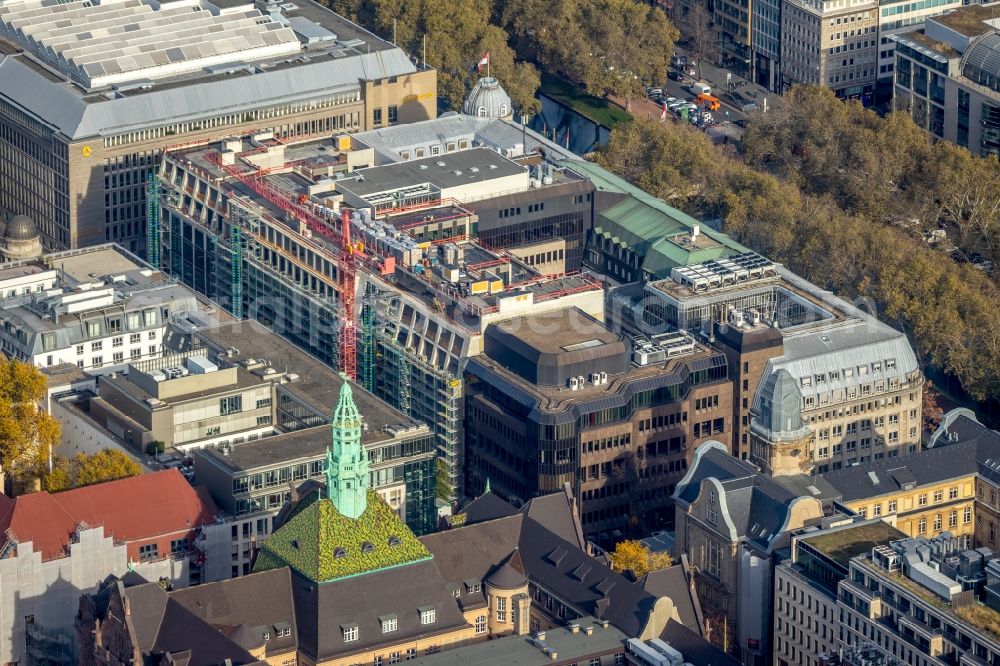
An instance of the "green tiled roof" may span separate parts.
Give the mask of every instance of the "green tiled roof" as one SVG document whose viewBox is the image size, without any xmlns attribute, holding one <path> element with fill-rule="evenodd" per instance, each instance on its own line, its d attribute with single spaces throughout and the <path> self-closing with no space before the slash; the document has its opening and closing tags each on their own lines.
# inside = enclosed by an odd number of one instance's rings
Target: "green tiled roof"
<svg viewBox="0 0 1000 666">
<path fill-rule="evenodd" d="M 313 581 L 323 582 L 429 559 L 431 555 L 405 524 L 374 490 L 368 489 L 367 509 L 355 520 L 339 513 L 332 501 L 316 493 L 302 499 L 289 519 L 264 541 L 254 566 L 254 572 L 289 566 Z M 366 552 L 366 543 L 371 545 L 370 552 Z"/>
<path fill-rule="evenodd" d="M 671 268 L 681 265 L 689 265 L 751 251 L 726 235 L 709 228 L 694 218 L 593 163 L 581 160 L 568 160 L 567 166 L 587 176 L 598 190 L 623 193 L 628 197 L 601 213 L 595 223 L 595 232 L 612 239 L 643 257 L 643 270 L 658 277 L 668 277 Z M 691 251 L 668 240 L 672 236 L 689 233 L 694 225 L 700 225 L 700 233 L 720 245 Z"/>
</svg>

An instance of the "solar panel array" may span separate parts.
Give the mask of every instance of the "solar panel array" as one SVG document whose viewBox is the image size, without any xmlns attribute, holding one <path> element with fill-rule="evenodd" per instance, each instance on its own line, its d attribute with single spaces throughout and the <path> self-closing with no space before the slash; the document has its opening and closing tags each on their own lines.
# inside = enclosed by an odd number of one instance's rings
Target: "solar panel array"
<svg viewBox="0 0 1000 666">
<path fill-rule="evenodd" d="M 672 269 L 671 278 L 676 282 L 695 290 L 701 291 L 760 279 L 775 274 L 773 262 L 754 252 L 747 252 L 690 266 L 679 266 Z"/>
<path fill-rule="evenodd" d="M 157 9 L 139 0 L 106 0 L 97 5 L 91 0 L 62 1 L 56 0 L 21 0 L 0 5 L 0 30 L 40 57 L 55 64 L 68 75 L 90 87 L 114 84 L 137 79 L 152 79 L 200 69 L 212 63 L 250 60 L 300 52 L 301 46 L 293 30 L 252 9 L 215 14 L 203 5 L 184 2 L 164 3 Z"/>
</svg>

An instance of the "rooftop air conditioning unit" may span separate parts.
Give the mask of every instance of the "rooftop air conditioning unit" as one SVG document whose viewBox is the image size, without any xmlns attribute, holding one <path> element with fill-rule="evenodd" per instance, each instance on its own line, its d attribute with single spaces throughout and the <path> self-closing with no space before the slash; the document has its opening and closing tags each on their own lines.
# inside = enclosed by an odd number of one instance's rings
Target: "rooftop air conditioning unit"
<svg viewBox="0 0 1000 666">
<path fill-rule="evenodd" d="M 569 379 L 569 386 L 571 390 L 575 391 L 580 388 L 580 384 L 578 378 L 573 377 Z"/>
</svg>

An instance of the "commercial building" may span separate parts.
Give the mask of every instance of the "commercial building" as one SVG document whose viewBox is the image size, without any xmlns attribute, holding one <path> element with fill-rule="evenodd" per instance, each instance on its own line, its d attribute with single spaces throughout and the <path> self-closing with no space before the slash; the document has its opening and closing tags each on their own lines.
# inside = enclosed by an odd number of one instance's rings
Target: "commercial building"
<svg viewBox="0 0 1000 666">
<path fill-rule="evenodd" d="M 169 320 L 184 313 L 195 313 L 203 308 L 191 291 L 119 246 L 108 244 L 77 251 L 56 252 L 32 259 L 0 263 L 0 348 L 9 356 L 43 367 L 71 364 L 89 371 L 104 373 L 123 369 L 127 363 L 158 357 Z"/>
<path fill-rule="evenodd" d="M 768 90 L 778 90 L 782 80 L 781 74 L 782 40 L 782 12 L 783 0 L 753 0 L 751 16 L 751 32 L 752 80 Z"/>
<path fill-rule="evenodd" d="M 341 306 L 345 292 L 358 304 L 358 378 L 362 385 L 404 413 L 431 426 L 439 453 L 448 465 L 455 496 L 463 496 L 464 471 L 461 416 L 462 365 L 482 348 L 482 334 L 488 324 L 525 312 L 577 305 L 600 318 L 604 314 L 601 283 L 585 275 L 562 275 L 582 251 L 584 226 L 589 224 L 588 180 L 572 171 L 541 162 L 538 154 L 510 159 L 485 146 L 460 150 L 461 138 L 439 155 L 374 166 L 381 158 L 357 136 L 289 145 L 266 133 L 214 146 L 168 153 L 161 175 L 165 199 L 162 211 L 163 263 L 166 269 L 237 316 L 250 316 L 335 368 L 353 362 Z M 344 270 L 342 241 L 335 232 L 346 224 L 352 237 L 366 249 L 353 278 Z M 529 235 L 495 240 L 513 248 L 508 252 L 490 249 L 469 237 L 512 232 L 511 224 Z M 496 207 L 510 198 L 486 230 L 475 206 Z M 385 143 L 398 134 L 387 131 L 364 136 L 385 156 Z M 542 199 L 521 209 L 520 194 Z M 575 213 L 560 208 L 559 197 L 569 197 Z M 542 212 L 548 204 L 560 210 L 551 220 Z M 262 177 L 251 186 L 245 177 L 259 173 Z M 450 118 L 442 118 L 445 129 L 456 123 Z M 572 228 L 558 226 L 570 218 Z"/>
<path fill-rule="evenodd" d="M 850 559 L 891 541 L 902 539 L 907 536 L 880 519 L 866 521 L 840 515 L 826 520 L 824 528 L 810 527 L 794 531 L 791 536 L 790 556 L 775 567 L 774 577 L 773 648 L 773 665 L 778 666 L 825 666 L 834 662 L 842 647 L 837 630 L 838 611 L 837 607 L 838 583 L 848 577 Z"/>
<path fill-rule="evenodd" d="M 962 8 L 966 4 L 979 4 L 977 3 L 966 3 L 961 0 L 925 0 L 921 2 L 906 2 L 896 0 L 892 2 L 883 2 L 879 4 L 879 66 L 876 93 L 879 104 L 891 102 L 894 86 L 895 54 L 895 42 L 893 35 L 911 32 L 922 29 L 927 19 Z"/>
<path fill-rule="evenodd" d="M 725 352 L 734 386 L 734 428 L 733 455 L 751 460 L 770 475 L 797 474 L 810 470 L 820 473 L 857 463 L 896 457 L 917 451 L 920 443 L 922 374 L 906 336 L 884 324 L 871 315 L 750 251 L 721 259 L 672 269 L 670 278 L 647 282 L 644 286 L 642 315 L 645 325 L 658 329 L 684 329 L 709 340 Z"/>
<path fill-rule="evenodd" d="M 879 4 L 873 0 L 784 0 L 781 12 L 781 68 L 782 90 L 799 83 L 829 87 L 843 99 L 857 99 L 867 106 L 874 103 L 875 86 L 878 73 L 878 52 Z"/>
<path fill-rule="evenodd" d="M 753 62 L 752 41 L 754 34 L 752 27 L 752 19 L 754 12 L 754 0 L 719 0 L 709 6 L 714 9 L 713 24 L 718 32 L 719 38 L 722 64 L 736 73 L 750 79 Z"/>
<path fill-rule="evenodd" d="M 776 480 L 794 493 L 810 495 L 826 503 L 868 518 L 878 518 L 892 525 L 908 536 L 929 538 L 947 534 L 964 548 L 1000 547 L 996 529 L 998 524 L 997 492 L 1000 487 L 996 461 L 1000 458 L 1000 435 L 979 423 L 969 410 L 957 409 L 947 414 L 930 440 L 930 448 L 901 458 L 880 459 L 817 475 L 779 476 Z"/>
<path fill-rule="evenodd" d="M 163 580 L 179 588 L 201 580 L 205 560 L 196 556 L 195 541 L 202 527 L 215 524 L 217 509 L 203 488 L 194 489 L 175 469 L 80 488 L 59 493 L 38 492 L 11 499 L 0 495 L 0 529 L 5 535 L 0 551 L 0 609 L 0 660 L 6 663 L 76 664 L 72 634 L 75 611 L 80 594 L 95 591 L 102 580 L 110 575 L 123 575 L 129 568 L 151 580 Z"/>
<path fill-rule="evenodd" d="M 338 374 L 257 323 L 244 321 L 191 332 L 194 347 L 203 349 L 222 366 L 239 366 L 247 373 L 277 378 L 263 383 L 253 379 L 259 390 L 274 390 L 274 404 L 261 407 L 244 396 L 241 411 L 265 415 L 273 410 L 272 430 L 267 436 L 233 432 L 226 436 L 212 434 L 217 446 L 196 449 L 193 453 L 195 478 L 204 484 L 220 508 L 233 517 L 233 576 L 248 573 L 258 543 L 271 531 L 272 519 L 292 495 L 292 486 L 322 476 L 325 454 L 329 446 L 331 421 L 342 387 L 349 384 Z M 413 530 L 422 533 L 433 529 L 436 521 L 434 485 L 436 451 L 433 437 L 427 426 L 411 419 L 356 386 L 353 396 L 365 416 L 361 441 L 371 462 L 369 484 Z M 229 397 L 213 397 L 212 404 L 221 406 Z M 238 424 L 231 414 L 228 422 Z"/>
<path fill-rule="evenodd" d="M 84 0 L 53 4 L 26 0 L 6 4 L 0 17 L 0 124 L 5 140 L 0 149 L 0 207 L 6 213 L 27 215 L 36 222 L 48 249 L 76 248 L 113 240 L 144 257 L 154 235 L 147 227 L 148 204 L 157 204 L 155 173 L 162 151 L 173 145 L 207 142 L 223 134 L 268 129 L 285 138 L 361 130 L 436 116 L 436 72 L 413 63 L 404 52 L 310 0 L 297 3 L 257 2 L 148 2 L 129 0 L 95 3 Z"/>
<path fill-rule="evenodd" d="M 895 42 L 895 84 L 893 106 L 896 110 L 908 111 L 915 122 L 936 137 L 945 139 L 970 150 L 974 155 L 1000 155 L 1000 36 L 997 19 L 998 6 L 994 5 L 970 5 L 942 15 L 926 19 L 923 30 L 893 34 L 889 38 Z"/>
<path fill-rule="evenodd" d="M 536 495 L 556 491 L 568 483 L 578 502 L 585 533 L 602 542 L 615 542 L 627 531 L 671 524 L 670 497 L 700 443 L 712 438 L 731 439 L 731 389 L 724 356 L 683 333 L 629 341 L 578 309 L 570 308 L 546 314 L 528 314 L 488 327 L 485 337 L 485 353 L 469 360 L 467 367 L 466 429 L 467 487 L 476 490 L 489 486 L 503 496 L 524 501 Z"/>
<path fill-rule="evenodd" d="M 849 576 L 839 583 L 838 596 L 839 641 L 844 645 L 867 650 L 883 663 L 908 664 L 990 664 L 1000 659 L 1000 639 L 995 632 L 1000 613 L 981 601 L 987 578 L 984 570 L 995 557 L 990 549 L 964 550 L 953 540 L 940 537 L 935 539 L 907 539 L 876 546 L 866 553 L 851 558 Z M 861 664 L 861 660 L 853 659 L 849 664 Z"/>
<path fill-rule="evenodd" d="M 755 467 L 730 455 L 727 447 L 717 442 L 708 442 L 699 447 L 685 477 L 677 486 L 675 494 L 677 548 L 699 572 L 696 579 L 698 596 L 715 645 L 725 645 L 745 664 L 768 664 L 771 656 L 771 619 L 773 615 L 773 569 L 776 550 L 789 547 L 791 530 L 822 524 L 825 514 L 823 503 L 814 497 L 796 495 L 759 472 Z"/>
</svg>

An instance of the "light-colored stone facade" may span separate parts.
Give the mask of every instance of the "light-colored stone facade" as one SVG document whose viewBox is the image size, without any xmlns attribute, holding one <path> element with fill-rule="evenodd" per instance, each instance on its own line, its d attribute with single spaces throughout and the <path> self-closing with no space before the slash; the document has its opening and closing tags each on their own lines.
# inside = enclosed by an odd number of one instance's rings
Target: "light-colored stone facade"
<svg viewBox="0 0 1000 666">
<path fill-rule="evenodd" d="M 859 98 L 868 102 L 873 95 L 878 66 L 878 3 L 871 0 L 785 0 L 782 9 L 782 75 L 784 88 L 799 83 L 830 87 L 842 98 Z"/>
</svg>

